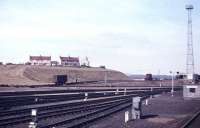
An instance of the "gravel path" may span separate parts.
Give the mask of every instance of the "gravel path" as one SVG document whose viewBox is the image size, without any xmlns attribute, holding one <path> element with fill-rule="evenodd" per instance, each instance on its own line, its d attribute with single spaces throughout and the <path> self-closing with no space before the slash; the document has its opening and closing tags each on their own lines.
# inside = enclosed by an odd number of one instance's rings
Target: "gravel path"
<svg viewBox="0 0 200 128">
<path fill-rule="evenodd" d="M 147 106 L 143 105 L 142 107 L 143 115 L 142 119 L 133 121 L 133 120 L 129 121 L 125 126 L 124 121 L 124 115 L 125 111 L 130 111 L 131 109 L 132 108 L 127 108 L 127 109 L 114 114 L 109 116 L 105 118 L 103 118 L 90 124 L 86 127 L 93 128 L 178 128 L 186 121 L 199 109 L 200 109 L 200 100 L 184 100 L 182 97 L 182 92 L 176 92 L 174 98 L 173 96 L 172 98 L 170 94 L 164 94 L 157 96 L 149 101 L 149 105 Z"/>
</svg>

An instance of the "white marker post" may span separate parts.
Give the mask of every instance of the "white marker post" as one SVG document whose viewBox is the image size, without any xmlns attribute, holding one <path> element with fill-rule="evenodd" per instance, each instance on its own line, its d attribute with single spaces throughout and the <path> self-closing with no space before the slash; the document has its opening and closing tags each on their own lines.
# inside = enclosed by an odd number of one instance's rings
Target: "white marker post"
<svg viewBox="0 0 200 128">
<path fill-rule="evenodd" d="M 32 109 L 31 114 L 32 116 L 36 117 L 37 115 L 37 109 Z"/>
<path fill-rule="evenodd" d="M 125 121 L 124 128 L 128 128 L 128 124 L 129 118 L 130 116 L 129 111 L 125 111 Z"/>
<path fill-rule="evenodd" d="M 160 87 L 162 87 L 162 84 L 160 79 Z"/>
<path fill-rule="evenodd" d="M 147 107 L 148 103 L 148 99 L 145 100 L 145 104 Z"/>
<path fill-rule="evenodd" d="M 38 98 L 35 98 L 35 102 L 38 102 Z"/>
<path fill-rule="evenodd" d="M 88 93 L 85 93 L 85 97 L 84 101 L 86 101 L 88 98 Z"/>
<path fill-rule="evenodd" d="M 174 94 L 174 72 L 170 71 L 170 72 L 172 79 L 171 86 L 172 84 L 171 89 L 171 95 L 173 98 Z"/>
<path fill-rule="evenodd" d="M 104 78 L 104 83 L 106 87 L 107 85 L 107 71 L 105 71 Z"/>
<path fill-rule="evenodd" d="M 116 96 L 119 92 L 119 89 L 117 87 L 115 94 Z"/>
<path fill-rule="evenodd" d="M 152 100 L 153 97 L 153 93 L 152 95 L 153 91 L 153 87 L 151 87 L 151 93 L 150 97 Z"/>
<path fill-rule="evenodd" d="M 125 87 L 124 92 L 124 97 L 126 95 L 127 89 Z"/>
<path fill-rule="evenodd" d="M 125 122 L 126 124 L 129 120 L 129 111 L 126 111 L 125 114 Z"/>
<path fill-rule="evenodd" d="M 32 109 L 31 112 L 32 120 L 29 124 L 28 128 L 37 128 L 37 109 Z"/>
</svg>

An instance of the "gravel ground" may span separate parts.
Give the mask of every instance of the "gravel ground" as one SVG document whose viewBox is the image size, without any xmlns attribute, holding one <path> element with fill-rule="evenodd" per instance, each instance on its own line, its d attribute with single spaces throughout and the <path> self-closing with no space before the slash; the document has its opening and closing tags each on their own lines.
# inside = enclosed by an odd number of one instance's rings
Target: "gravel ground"
<svg viewBox="0 0 200 128">
<path fill-rule="evenodd" d="M 194 120 L 195 121 L 191 123 L 190 126 L 186 127 L 189 128 L 199 128 L 200 124 L 200 116 L 199 116 Z"/>
<path fill-rule="evenodd" d="M 103 118 L 92 123 L 87 126 L 89 128 L 178 128 L 185 122 L 199 109 L 200 109 L 200 100 L 184 100 L 182 97 L 182 92 L 176 92 L 173 98 L 170 94 L 164 94 L 157 96 L 154 98 L 149 100 L 149 105 L 147 106 L 143 104 L 142 108 L 143 114 L 143 115 L 142 119 L 138 120 L 134 120 L 129 121 L 126 125 L 124 122 L 124 115 L 125 111 L 130 111 L 131 109 L 132 108 L 128 108 L 117 113 L 111 115 L 105 118 Z"/>
</svg>

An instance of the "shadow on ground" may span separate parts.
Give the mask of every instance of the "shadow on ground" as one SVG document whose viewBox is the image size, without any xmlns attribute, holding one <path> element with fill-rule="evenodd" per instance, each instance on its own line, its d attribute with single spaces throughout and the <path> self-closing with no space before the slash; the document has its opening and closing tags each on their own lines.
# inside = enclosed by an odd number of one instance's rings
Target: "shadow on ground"
<svg viewBox="0 0 200 128">
<path fill-rule="evenodd" d="M 141 116 L 141 120 L 142 119 L 154 118 L 158 116 L 159 115 L 148 114 L 150 115 L 145 115 Z"/>
</svg>

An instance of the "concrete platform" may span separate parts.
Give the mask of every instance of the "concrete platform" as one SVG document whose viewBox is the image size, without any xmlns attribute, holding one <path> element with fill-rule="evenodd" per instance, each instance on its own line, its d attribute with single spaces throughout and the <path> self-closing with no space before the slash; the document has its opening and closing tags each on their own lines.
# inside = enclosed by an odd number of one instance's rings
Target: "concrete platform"
<svg viewBox="0 0 200 128">
<path fill-rule="evenodd" d="M 143 111 L 143 119 L 137 120 L 132 121 L 134 120 L 129 121 L 126 125 L 124 122 L 124 120 L 125 114 L 124 116 L 125 111 L 130 111 L 130 107 L 125 110 L 119 112 L 97 121 L 91 124 L 89 124 L 89 128 L 179 128 L 197 111 L 200 109 L 200 100 L 184 100 L 182 96 L 182 92 L 176 92 L 173 98 L 169 93 L 167 94 L 163 94 L 150 100 L 148 106 L 143 105 L 142 107 Z"/>
</svg>

